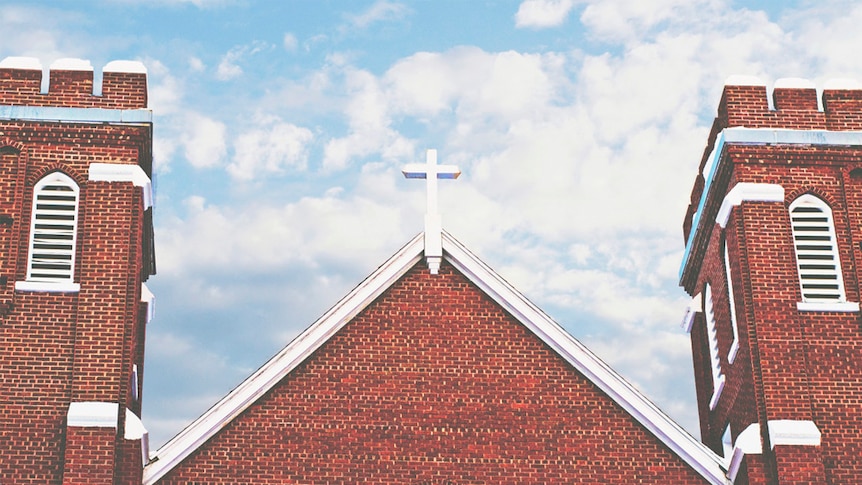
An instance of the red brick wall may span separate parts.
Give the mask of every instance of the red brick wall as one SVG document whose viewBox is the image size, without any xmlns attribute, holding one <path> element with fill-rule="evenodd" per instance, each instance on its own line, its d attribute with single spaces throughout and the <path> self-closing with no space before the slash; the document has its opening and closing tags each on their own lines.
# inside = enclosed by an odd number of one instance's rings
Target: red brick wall
<svg viewBox="0 0 862 485">
<path fill-rule="evenodd" d="M 0 483 L 63 484 L 65 458 L 70 460 L 66 483 L 96 483 L 90 467 L 78 458 L 91 455 L 104 474 L 119 483 L 140 483 L 140 449 L 122 439 L 122 413 L 118 430 L 107 431 L 65 427 L 69 402 L 90 400 L 120 403 L 124 409 L 129 399 L 129 374 L 136 361 L 142 373 L 142 316 L 139 284 L 149 275 L 142 270 L 142 238 L 145 231 L 142 191 L 130 183 L 87 182 L 90 163 L 136 164 L 150 170 L 151 126 L 38 122 L 0 119 L 0 275 L 0 458 Z M 34 184 L 45 175 L 58 169 L 80 184 L 80 203 L 76 260 L 74 281 L 81 283 L 81 292 L 65 294 L 14 290 L 15 282 L 25 280 Z M 0 105 L 17 105 L 132 109 L 146 107 L 146 75 L 106 73 L 102 96 L 92 96 L 92 73 L 54 71 L 49 94 L 38 94 L 41 72 L 0 68 Z M 137 470 L 125 471 L 128 463 L 137 463 Z M 139 402 L 129 406 L 139 412 Z"/>
<path fill-rule="evenodd" d="M 101 96 L 93 96 L 93 71 L 51 70 L 50 75 L 48 93 L 41 94 L 42 70 L 0 68 L 0 105 L 45 106 L 84 108 L 127 109 L 147 108 L 147 81 L 145 73 L 132 73 L 108 72 L 103 74 Z"/>
<path fill-rule="evenodd" d="M 714 447 L 726 422 L 730 422 L 735 436 L 747 422 L 759 421 L 767 444 L 766 421 L 784 419 L 813 421 L 823 434 L 821 447 L 794 446 L 765 451 L 766 469 L 751 478 L 751 483 L 862 483 L 862 360 L 862 331 L 858 312 L 797 311 L 796 305 L 801 299 L 788 208 L 797 196 L 810 192 L 828 203 L 832 210 L 847 300 L 860 302 L 860 243 L 862 239 L 862 147 L 799 145 L 727 145 L 724 164 L 715 176 L 708 195 L 698 238 L 705 238 L 702 247 L 696 245 L 682 283 L 691 294 L 700 291 L 708 280 L 716 294 L 726 295 L 721 239 L 725 237 L 732 255 L 731 262 L 741 341 L 736 363 L 721 362 L 728 382 L 717 408 L 711 412 L 698 391 L 704 441 Z M 712 137 L 725 126 L 766 127 L 790 129 L 862 129 L 862 91 L 826 91 L 823 102 L 826 111 L 817 111 L 813 90 L 787 89 L 775 90 L 775 110 L 767 109 L 765 87 L 727 86 L 724 93 Z M 734 209 L 724 231 L 713 220 L 725 193 L 738 182 L 778 184 L 785 188 L 784 202 L 745 202 Z M 692 333 L 696 380 L 710 378 L 704 331 L 696 328 Z M 730 325 L 726 300 L 716 305 L 721 353 L 724 357 L 730 344 Z M 692 198 L 699 201 L 702 184 L 698 176 Z M 708 381 L 697 388 L 711 385 Z"/>
<path fill-rule="evenodd" d="M 207 483 L 405 483 L 409 484 L 620 483 L 703 483 L 703 479 L 638 424 L 634 419 L 446 263 L 435 277 L 420 263 L 274 388 L 162 480 L 164 484 Z"/>
</svg>

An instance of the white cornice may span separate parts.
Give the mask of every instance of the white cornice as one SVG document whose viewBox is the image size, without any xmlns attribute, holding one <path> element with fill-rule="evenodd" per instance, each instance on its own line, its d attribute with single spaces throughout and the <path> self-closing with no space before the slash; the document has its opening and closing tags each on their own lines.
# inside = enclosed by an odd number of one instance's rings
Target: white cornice
<svg viewBox="0 0 862 485">
<path fill-rule="evenodd" d="M 13 120 L 22 120 L 42 122 L 70 122 L 93 123 L 132 124 L 151 124 L 153 120 L 152 110 L 144 108 L 136 109 L 77 108 L 63 107 L 15 106 L 0 105 L 0 119 Z"/>
</svg>

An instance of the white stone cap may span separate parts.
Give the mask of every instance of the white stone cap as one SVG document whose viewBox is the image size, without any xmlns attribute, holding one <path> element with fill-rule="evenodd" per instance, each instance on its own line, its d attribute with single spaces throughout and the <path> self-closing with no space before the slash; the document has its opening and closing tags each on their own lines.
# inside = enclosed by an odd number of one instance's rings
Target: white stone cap
<svg viewBox="0 0 862 485">
<path fill-rule="evenodd" d="M 768 423 L 768 428 L 771 446 L 786 445 L 820 446 L 821 442 L 821 434 L 815 423 L 809 420 L 770 420 Z"/>
<path fill-rule="evenodd" d="M 154 309 L 155 297 L 146 284 L 142 282 L 141 287 L 141 302 L 148 305 L 147 310 L 147 324 L 153 319 L 154 315 Z"/>
<path fill-rule="evenodd" d="M 148 432 L 139 417 L 126 407 L 125 414 L 125 423 L 124 438 L 128 440 L 135 440 L 142 439 Z"/>
<path fill-rule="evenodd" d="M 783 78 L 777 79 L 774 83 L 774 88 L 785 88 L 808 89 L 816 89 L 815 84 L 810 80 L 803 78 L 787 77 L 789 78 Z"/>
<path fill-rule="evenodd" d="M 743 202 L 747 201 L 758 202 L 783 202 L 785 195 L 784 188 L 778 184 L 755 183 L 749 182 L 739 182 L 725 195 L 716 217 L 716 221 L 721 228 L 725 228 L 733 208 L 738 206 Z"/>
<path fill-rule="evenodd" d="M 728 77 L 725 81 L 724 86 L 765 86 L 766 84 L 759 78 L 755 76 L 745 75 L 733 75 Z"/>
<path fill-rule="evenodd" d="M 89 60 L 85 60 L 76 58 L 62 58 L 54 61 L 50 66 L 51 70 L 85 71 L 93 71 L 93 68 Z"/>
<path fill-rule="evenodd" d="M 95 402 L 71 402 L 67 414 L 67 426 L 72 427 L 95 427 L 116 428 L 118 423 L 119 403 Z"/>
<path fill-rule="evenodd" d="M 855 79 L 849 78 L 834 78 L 827 80 L 824 84 L 824 90 L 857 90 L 862 89 L 862 83 L 861 83 Z"/>
<path fill-rule="evenodd" d="M 146 174 L 141 167 L 137 165 L 127 164 L 93 163 L 89 166 L 88 180 L 93 181 L 120 182 L 131 182 L 136 186 L 143 187 L 145 208 L 151 207 L 153 202 L 152 186 L 150 178 Z"/>
<path fill-rule="evenodd" d="M 41 63 L 37 58 L 31 57 L 23 57 L 9 56 L 0 61 L 0 68 L 15 69 L 37 70 L 41 71 L 43 69 Z"/>
<path fill-rule="evenodd" d="M 742 458 L 747 454 L 762 454 L 762 446 L 760 432 L 760 427 L 758 423 L 752 423 L 742 432 L 737 437 L 734 443 L 734 448 L 728 464 L 728 477 L 732 483 L 734 483 L 742 463 Z"/>
<path fill-rule="evenodd" d="M 702 298 L 701 293 L 697 293 L 690 301 L 686 308 L 685 314 L 682 321 L 681 326 L 685 331 L 686 333 L 690 333 L 693 325 L 696 313 L 703 312 Z"/>
<path fill-rule="evenodd" d="M 124 60 L 117 60 L 109 62 L 103 69 L 103 72 L 134 73 L 139 73 L 146 74 L 147 70 L 143 63 L 138 61 Z"/>
</svg>

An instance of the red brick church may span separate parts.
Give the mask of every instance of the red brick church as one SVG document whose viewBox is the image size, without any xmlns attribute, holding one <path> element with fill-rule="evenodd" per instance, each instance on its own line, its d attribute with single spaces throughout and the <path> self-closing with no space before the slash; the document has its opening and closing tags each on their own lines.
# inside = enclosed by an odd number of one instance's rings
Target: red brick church
<svg viewBox="0 0 862 485">
<path fill-rule="evenodd" d="M 684 319 L 691 336 L 702 441 L 691 436 L 442 228 L 433 201 L 437 179 L 457 176 L 457 168 L 433 163 L 404 170 L 407 176 L 426 178 L 430 202 L 425 229 L 255 373 L 159 450 L 149 450 L 141 407 L 145 331 L 153 300 L 144 282 L 155 273 L 151 208 L 152 116 L 147 107 L 146 71 L 139 63 L 116 61 L 104 67 L 100 94 L 94 96 L 92 67 L 84 60 L 61 60 L 51 66 L 48 90 L 42 90 L 42 66 L 32 58 L 8 58 L 0 62 L 0 245 L 3 249 L 0 278 L 0 484 L 299 484 L 322 483 L 484 484 L 519 483 L 862 484 L 862 333 L 859 310 L 862 246 L 862 87 L 848 82 L 827 85 L 821 95 L 805 80 L 779 80 L 768 98 L 767 87 L 755 79 L 731 78 L 725 88 L 684 221 L 685 251 L 679 282 L 692 297 Z"/>
</svg>

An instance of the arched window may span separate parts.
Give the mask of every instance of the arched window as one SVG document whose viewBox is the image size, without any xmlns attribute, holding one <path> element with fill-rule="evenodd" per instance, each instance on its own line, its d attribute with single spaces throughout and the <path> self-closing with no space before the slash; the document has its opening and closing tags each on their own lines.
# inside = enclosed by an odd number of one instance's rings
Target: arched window
<svg viewBox="0 0 862 485">
<path fill-rule="evenodd" d="M 27 281 L 55 283 L 69 283 L 73 281 L 79 193 L 79 187 L 71 178 L 59 172 L 53 172 L 42 179 L 35 185 L 31 225 L 27 277 Z"/>
<path fill-rule="evenodd" d="M 796 199 L 790 206 L 790 217 L 802 297 L 802 302 L 819 303 L 846 301 L 831 209 L 824 201 L 810 194 L 805 194 Z"/>
</svg>

